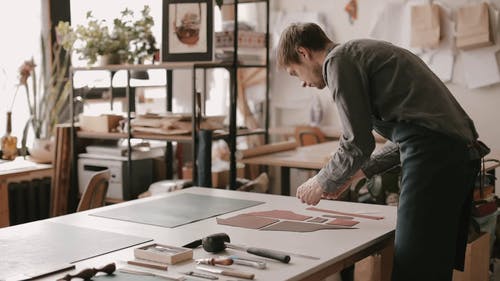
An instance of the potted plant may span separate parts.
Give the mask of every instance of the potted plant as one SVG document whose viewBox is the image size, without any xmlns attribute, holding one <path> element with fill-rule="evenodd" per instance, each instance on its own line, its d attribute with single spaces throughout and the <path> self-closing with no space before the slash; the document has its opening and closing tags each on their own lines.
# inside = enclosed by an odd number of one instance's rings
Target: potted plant
<svg viewBox="0 0 500 281">
<path fill-rule="evenodd" d="M 29 119 L 25 125 L 21 143 L 21 149 L 22 155 L 26 155 L 27 137 L 31 127 L 35 136 L 33 146 L 28 149 L 31 157 L 38 162 L 52 162 L 54 155 L 53 149 L 55 126 L 59 123 L 67 120 L 60 120 L 65 116 L 69 116 L 67 103 L 69 102 L 69 97 L 71 86 L 67 73 L 70 61 L 70 55 L 66 52 L 64 52 L 60 44 L 54 44 L 50 53 L 52 62 L 50 64 L 46 54 L 43 38 L 41 42 L 42 50 L 41 74 L 38 80 L 35 69 L 37 65 L 33 59 L 24 62 L 19 69 L 19 74 L 20 78 L 18 88 L 23 87 L 27 96 L 28 107 L 30 115 Z"/>
<path fill-rule="evenodd" d="M 119 63 L 143 63 L 146 59 L 151 58 L 157 50 L 155 37 L 153 36 L 152 29 L 154 21 L 150 13 L 150 8 L 146 5 L 141 12 L 141 17 L 135 20 L 133 11 L 126 9 L 120 12 L 120 17 L 114 19 L 111 29 L 105 20 L 98 20 L 93 16 L 91 11 L 88 11 L 86 16 L 87 20 L 87 25 L 78 25 L 74 28 L 67 22 L 59 22 L 56 30 L 64 48 L 69 51 L 74 51 L 79 54 L 81 59 L 87 60 L 88 65 L 95 64 L 98 58 L 114 58 L 107 62 L 112 64 Z"/>
</svg>

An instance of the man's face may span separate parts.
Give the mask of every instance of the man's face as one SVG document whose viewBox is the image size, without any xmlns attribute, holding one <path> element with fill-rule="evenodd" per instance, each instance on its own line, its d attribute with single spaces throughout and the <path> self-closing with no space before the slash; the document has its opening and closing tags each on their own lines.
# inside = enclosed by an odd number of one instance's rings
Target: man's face
<svg viewBox="0 0 500 281">
<path fill-rule="evenodd" d="M 326 85 L 323 78 L 322 71 L 322 66 L 314 61 L 306 59 L 302 59 L 301 62 L 297 64 L 293 63 L 287 66 L 286 69 L 289 75 L 297 77 L 301 82 L 302 87 L 315 87 L 319 89 L 323 89 Z"/>
</svg>

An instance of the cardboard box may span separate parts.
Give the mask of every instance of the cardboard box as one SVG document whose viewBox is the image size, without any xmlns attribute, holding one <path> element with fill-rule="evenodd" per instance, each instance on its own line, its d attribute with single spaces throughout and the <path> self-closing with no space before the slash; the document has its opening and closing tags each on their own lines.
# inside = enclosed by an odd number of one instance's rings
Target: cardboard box
<svg viewBox="0 0 500 281">
<path fill-rule="evenodd" d="M 226 170 L 222 171 L 212 172 L 212 187 L 219 188 L 225 188 L 229 183 L 229 170 Z M 191 163 L 188 163 L 182 167 L 182 174 L 183 178 L 188 180 L 192 179 L 192 168 Z M 243 178 L 244 176 L 245 169 L 244 168 L 244 164 L 240 163 L 237 163 L 237 177 Z"/>
<path fill-rule="evenodd" d="M 79 120 L 79 124 L 82 131 L 101 132 L 111 132 L 115 131 L 119 124 L 119 121 L 123 119 L 124 117 L 120 115 L 104 114 L 105 115 L 95 116 L 85 115 L 81 114 Z"/>
<path fill-rule="evenodd" d="M 490 241 L 490 237 L 489 233 L 482 233 L 478 238 L 471 242 L 467 244 L 465 259 L 465 267 L 463 272 L 454 269 L 453 276 L 453 281 L 488 281 L 489 279 L 490 246 L 489 239 Z"/>
</svg>

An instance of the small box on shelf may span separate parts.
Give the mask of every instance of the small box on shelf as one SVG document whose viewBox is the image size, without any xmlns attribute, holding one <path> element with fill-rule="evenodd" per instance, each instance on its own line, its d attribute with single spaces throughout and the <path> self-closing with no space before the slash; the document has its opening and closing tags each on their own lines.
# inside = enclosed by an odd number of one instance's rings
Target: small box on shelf
<svg viewBox="0 0 500 281">
<path fill-rule="evenodd" d="M 82 131 L 97 132 L 101 132 L 105 133 L 110 132 L 116 132 L 116 128 L 118 127 L 119 123 L 124 117 L 120 115 L 109 114 L 105 114 L 97 116 L 94 116 L 81 114 L 79 120 L 79 124 Z"/>
<path fill-rule="evenodd" d="M 139 259 L 152 261 L 165 264 L 175 264 L 183 261 L 193 259 L 193 250 L 188 248 L 172 246 L 154 243 L 148 245 L 133 249 L 135 258 Z"/>
</svg>

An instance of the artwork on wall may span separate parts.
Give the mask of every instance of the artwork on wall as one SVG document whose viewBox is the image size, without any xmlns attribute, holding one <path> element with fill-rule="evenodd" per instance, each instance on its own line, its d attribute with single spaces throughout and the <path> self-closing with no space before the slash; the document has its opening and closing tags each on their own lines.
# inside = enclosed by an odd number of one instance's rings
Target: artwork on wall
<svg viewBox="0 0 500 281">
<path fill-rule="evenodd" d="M 212 61 L 213 47 L 212 42 L 213 38 L 212 1 L 207 0 L 203 1 L 185 0 L 163 0 L 163 7 L 162 44 L 162 61 L 174 61 L 178 62 L 183 61 Z"/>
</svg>

